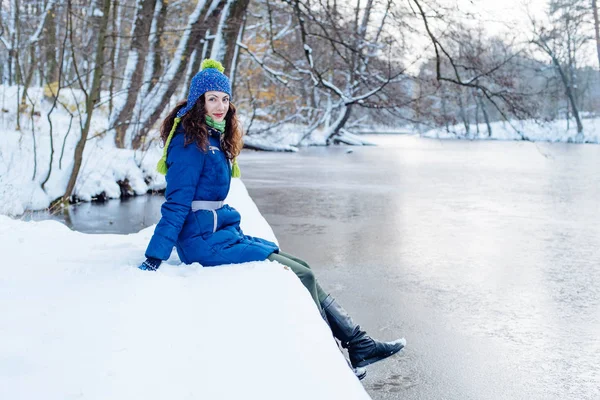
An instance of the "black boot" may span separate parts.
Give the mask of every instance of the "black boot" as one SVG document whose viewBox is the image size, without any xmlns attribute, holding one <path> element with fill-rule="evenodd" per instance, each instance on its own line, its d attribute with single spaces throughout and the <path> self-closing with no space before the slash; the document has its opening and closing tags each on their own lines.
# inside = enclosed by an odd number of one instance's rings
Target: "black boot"
<svg viewBox="0 0 600 400">
<path fill-rule="evenodd" d="M 364 379 L 366 376 L 367 372 L 366 368 L 358 367 L 353 367 L 350 361 L 344 356 L 348 364 L 349 368 L 351 368 L 356 377 L 360 380 Z M 330 325 L 326 314 L 323 308 L 319 309 L 322 317 L 326 323 L 330 328 L 331 330 L 331 325 Z M 343 352 L 341 348 L 340 347 L 340 351 Z M 339 349 L 339 345 L 338 343 L 338 347 Z M 335 337 L 334 340 L 335 342 Z M 337 345 L 337 340 L 336 343 Z"/>
<path fill-rule="evenodd" d="M 353 367 L 363 367 L 386 358 L 398 352 L 405 346 L 406 342 L 404 339 L 399 339 L 392 342 L 382 342 L 374 340 L 363 331 L 353 321 L 346 311 L 341 307 L 333 297 L 329 295 L 321 304 L 329 322 L 332 331 L 335 337 L 340 340 L 343 347 L 348 349 L 350 360 Z"/>
</svg>

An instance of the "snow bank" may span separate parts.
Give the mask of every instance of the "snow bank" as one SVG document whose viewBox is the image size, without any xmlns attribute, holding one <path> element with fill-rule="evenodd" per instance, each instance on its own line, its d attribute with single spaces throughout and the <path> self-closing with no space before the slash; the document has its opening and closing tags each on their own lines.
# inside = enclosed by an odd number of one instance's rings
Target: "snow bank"
<svg viewBox="0 0 600 400">
<path fill-rule="evenodd" d="M 268 124 L 259 121 L 253 123 L 253 130 L 257 132 L 243 138 L 246 146 L 255 149 L 269 151 L 293 152 L 298 151 L 298 146 L 325 146 L 329 132 L 325 129 L 318 129 L 306 135 L 307 126 L 293 123 L 285 123 L 270 129 Z M 338 138 L 339 143 L 354 145 L 373 145 L 373 143 L 367 141 L 360 136 L 343 130 Z M 247 122 L 247 118 L 242 118 L 242 121 Z M 390 131 L 389 128 L 384 131 Z"/>
<path fill-rule="evenodd" d="M 369 397 L 346 363 L 308 293 L 294 274 L 279 264 L 266 261 L 210 268 L 181 265 L 175 253 L 156 273 L 137 270 L 154 227 L 132 235 L 90 235 L 74 232 L 56 221 L 24 222 L 0 216 L 0 246 L 4 257 L 0 271 L 0 399 L 146 399 L 365 399 Z M 244 232 L 274 240 L 273 232 L 253 203 L 240 180 L 234 180 L 228 202 L 241 211 Z"/>
<path fill-rule="evenodd" d="M 478 128 L 476 124 L 470 124 L 468 134 L 463 124 L 454 125 L 449 128 L 449 132 L 444 128 L 438 128 L 430 130 L 421 135 L 429 138 L 452 139 L 516 140 L 542 141 L 555 142 L 594 143 L 600 143 L 600 118 L 588 118 L 581 120 L 584 128 L 583 137 L 578 137 L 575 121 L 560 120 L 543 123 L 534 120 L 512 121 L 510 124 L 504 121 L 499 121 L 491 123 L 492 135 L 488 135 L 487 124 L 479 124 L 479 133 L 477 133 Z"/>
<path fill-rule="evenodd" d="M 52 128 L 52 139 L 47 114 L 53 104 L 44 98 L 42 88 L 31 88 L 28 93 L 38 115 L 31 116 L 32 105 L 20 115 L 21 131 L 15 131 L 16 116 L 14 112 L 0 112 L 0 214 L 16 216 L 23 214 L 25 210 L 35 210 L 47 208 L 52 201 L 64 194 L 73 166 L 73 153 L 80 135 L 80 121 L 77 110 L 79 104 L 83 104 L 82 91 L 63 89 L 59 97 L 61 103 L 51 114 Z M 108 198 L 120 198 L 121 192 L 119 181 L 129 186 L 131 194 L 143 194 L 152 189 L 160 189 L 165 187 L 165 178 L 154 170 L 163 150 L 157 145 L 144 152 L 115 148 L 114 135 L 106 132 L 108 125 L 108 105 L 102 105 L 95 112 L 83 157 L 82 165 L 74 192 L 80 200 L 88 201 L 102 194 Z M 8 87 L 0 85 L 0 98 L 3 109 L 12 110 L 11 104 L 17 97 L 17 86 Z M 42 191 L 41 185 L 49 173 L 51 147 L 54 151 L 51 174 Z"/>
</svg>

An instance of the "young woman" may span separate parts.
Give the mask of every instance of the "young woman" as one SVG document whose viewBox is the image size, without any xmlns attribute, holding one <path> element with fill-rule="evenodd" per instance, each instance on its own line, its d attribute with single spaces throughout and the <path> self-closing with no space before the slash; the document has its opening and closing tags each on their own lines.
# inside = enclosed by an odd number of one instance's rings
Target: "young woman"
<svg viewBox="0 0 600 400">
<path fill-rule="evenodd" d="M 201 71 L 194 76 L 191 83 L 187 101 L 179 103 L 169 114 L 162 124 L 161 137 L 165 145 L 163 157 L 159 162 L 157 169 L 166 176 L 166 200 L 161 209 L 162 217 L 156 227 L 145 254 L 147 258 L 139 268 L 143 270 L 157 270 L 162 261 L 168 259 L 174 245 L 182 262 L 189 264 L 197 262 L 205 266 L 209 266 L 267 260 L 276 261 L 287 266 L 294 272 L 309 291 L 322 315 L 331 328 L 333 334 L 348 351 L 351 363 L 357 376 L 362 379 L 366 373 L 363 367 L 392 355 L 402 349 L 405 343 L 403 339 L 390 342 L 380 342 L 373 339 L 356 325 L 346 311 L 328 294 L 322 289 L 307 263 L 281 251 L 275 243 L 266 240 L 245 235 L 240 228 L 240 214 L 233 208 L 223 202 L 228 193 L 232 176 L 240 177 L 236 159 L 242 148 L 242 134 L 236 114 L 236 108 L 230 103 L 231 95 L 230 81 L 224 74 L 221 64 L 213 60 L 204 60 Z"/>
</svg>

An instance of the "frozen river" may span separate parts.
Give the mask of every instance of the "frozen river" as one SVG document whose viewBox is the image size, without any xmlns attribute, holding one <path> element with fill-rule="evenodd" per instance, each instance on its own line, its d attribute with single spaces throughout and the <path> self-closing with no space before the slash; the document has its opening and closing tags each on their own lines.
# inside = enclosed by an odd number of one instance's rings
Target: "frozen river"
<svg viewBox="0 0 600 400">
<path fill-rule="evenodd" d="M 364 384 L 374 399 L 600 399 L 600 146 L 517 142 L 436 141 L 411 137 L 377 136 L 380 147 L 327 149 L 315 148 L 293 154 L 245 154 L 242 166 L 246 185 L 286 251 L 308 260 L 322 282 L 373 336 L 390 340 L 403 334 L 409 342 L 404 354 L 371 366 Z"/>
<path fill-rule="evenodd" d="M 325 288 L 331 291 L 369 333 L 378 338 L 391 339 L 405 335 L 409 344 L 401 355 L 371 366 L 364 384 L 374 400 L 393 399 L 527 399 L 600 399 L 600 146 L 519 142 L 447 141 L 381 135 L 372 138 L 382 146 L 355 148 L 308 148 L 294 154 L 245 152 L 240 161 L 245 185 L 274 230 L 284 250 L 307 260 L 312 265 Z M 129 232 L 157 222 L 161 197 L 149 196 L 122 202 L 108 202 L 101 206 L 77 205 L 71 215 L 73 228 L 89 232 Z"/>
</svg>

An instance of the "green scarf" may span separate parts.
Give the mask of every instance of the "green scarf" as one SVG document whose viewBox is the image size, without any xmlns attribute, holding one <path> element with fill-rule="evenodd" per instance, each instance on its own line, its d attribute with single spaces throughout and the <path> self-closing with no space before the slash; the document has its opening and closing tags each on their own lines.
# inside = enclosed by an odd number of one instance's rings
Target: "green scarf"
<svg viewBox="0 0 600 400">
<path fill-rule="evenodd" d="M 208 115 L 205 116 L 206 124 L 209 126 L 217 130 L 222 133 L 224 133 L 226 124 L 225 118 L 223 121 L 219 122 L 215 121 Z"/>
</svg>

